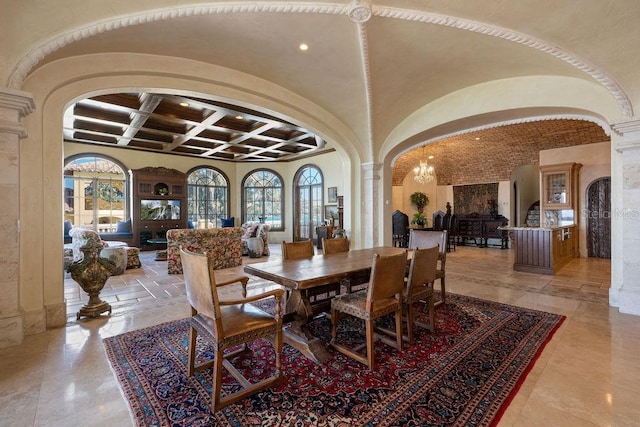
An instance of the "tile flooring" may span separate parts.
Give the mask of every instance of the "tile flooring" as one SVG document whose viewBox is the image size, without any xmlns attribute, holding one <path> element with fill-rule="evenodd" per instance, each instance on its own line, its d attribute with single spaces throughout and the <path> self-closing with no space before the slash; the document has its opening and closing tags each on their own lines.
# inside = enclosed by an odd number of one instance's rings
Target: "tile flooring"
<svg viewBox="0 0 640 427">
<path fill-rule="evenodd" d="M 568 317 L 545 349 L 503 417 L 499 426 L 640 426 L 640 406 L 637 402 L 640 394 L 640 317 L 622 314 L 607 304 L 610 281 L 610 261 L 597 259 L 576 259 L 553 277 L 512 271 L 513 250 L 459 247 L 447 257 L 447 291 L 562 314 Z M 143 268 L 128 270 L 125 275 L 110 278 L 101 296 L 113 306 L 113 314 L 108 318 L 76 320 L 76 313 L 86 300 L 78 285 L 70 279 L 65 282 L 65 293 L 68 303 L 68 322 L 66 327 L 27 337 L 21 345 L 0 350 L 0 426 L 132 426 L 128 409 L 107 361 L 101 341 L 105 337 L 189 316 L 180 275 L 166 275 L 166 262 L 154 261 L 153 253 L 142 254 Z M 272 258 L 279 257 L 279 247 L 273 244 Z M 244 262 L 265 261 L 260 259 L 244 258 Z"/>
</svg>

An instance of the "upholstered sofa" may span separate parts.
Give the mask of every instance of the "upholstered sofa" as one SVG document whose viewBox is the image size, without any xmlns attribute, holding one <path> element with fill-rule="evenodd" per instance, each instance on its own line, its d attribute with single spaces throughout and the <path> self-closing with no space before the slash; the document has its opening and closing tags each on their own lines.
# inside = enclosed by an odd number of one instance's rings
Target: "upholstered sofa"
<svg viewBox="0 0 640 427">
<path fill-rule="evenodd" d="M 263 251 L 262 255 L 266 256 L 270 255 L 269 246 L 269 237 L 270 225 L 257 222 L 248 222 L 241 225 L 243 232 L 241 240 L 242 248 L 242 255 L 247 255 L 249 254 L 247 242 L 247 239 L 254 237 L 258 237 L 262 238 L 263 242 Z"/>
<path fill-rule="evenodd" d="M 168 274 L 182 274 L 182 267 L 179 250 L 180 246 L 187 250 L 198 253 L 208 253 L 213 254 L 213 265 L 214 269 L 220 269 L 238 266 L 242 264 L 242 251 L 241 238 L 243 234 L 243 229 L 239 227 L 231 227 L 227 228 L 197 229 L 171 229 L 167 231 L 167 252 Z"/>
</svg>

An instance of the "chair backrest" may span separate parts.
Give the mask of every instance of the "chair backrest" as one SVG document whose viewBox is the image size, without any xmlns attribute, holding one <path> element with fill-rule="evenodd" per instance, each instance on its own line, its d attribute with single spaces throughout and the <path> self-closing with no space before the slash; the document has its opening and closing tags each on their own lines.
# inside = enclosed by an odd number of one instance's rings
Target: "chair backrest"
<svg viewBox="0 0 640 427">
<path fill-rule="evenodd" d="M 290 242 L 282 241 L 282 254 L 283 260 L 301 259 L 314 257 L 315 253 L 312 240 L 303 240 L 305 241 Z"/>
<path fill-rule="evenodd" d="M 444 219 L 446 214 L 443 211 L 439 210 L 435 212 L 434 212 L 432 216 L 433 225 L 432 223 L 432 225 L 433 229 L 438 231 L 442 230 L 446 230 L 448 228 L 446 228 Z"/>
<path fill-rule="evenodd" d="M 438 246 L 433 246 L 435 247 L 420 249 L 417 247 L 413 249 L 412 257 L 407 281 L 407 285 L 405 289 L 405 294 L 410 295 L 419 287 L 433 282 L 436 278 L 437 266 L 439 255 L 439 250 Z"/>
<path fill-rule="evenodd" d="M 440 231 L 420 230 L 412 229 L 410 233 L 409 242 L 409 248 L 428 248 L 436 246 L 439 246 L 440 254 L 446 254 L 447 240 L 447 231 L 445 230 Z"/>
<path fill-rule="evenodd" d="M 403 294 L 407 257 L 407 251 L 405 250 L 399 254 L 386 256 L 374 255 L 366 303 L 366 310 L 371 312 L 374 307 L 376 301 Z"/>
<path fill-rule="evenodd" d="M 347 252 L 349 251 L 349 241 L 345 236 L 344 238 L 328 239 L 322 238 L 322 243 L 323 255 L 326 255 L 334 253 Z"/>
<path fill-rule="evenodd" d="M 392 215 L 392 231 L 394 235 L 402 235 L 406 234 L 409 227 L 409 220 L 408 215 L 398 210 L 396 210 Z"/>
<path fill-rule="evenodd" d="M 180 253 L 182 264 L 187 299 L 189 303 L 194 310 L 215 320 L 220 317 L 220 312 L 217 295 L 215 277 L 211 263 L 207 254 L 199 254 L 188 251 L 180 247 Z"/>
</svg>

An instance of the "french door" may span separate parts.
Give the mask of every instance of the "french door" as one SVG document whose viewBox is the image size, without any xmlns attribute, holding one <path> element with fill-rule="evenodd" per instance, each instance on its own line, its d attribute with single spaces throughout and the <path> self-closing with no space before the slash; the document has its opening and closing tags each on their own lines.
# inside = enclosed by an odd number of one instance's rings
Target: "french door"
<svg viewBox="0 0 640 427">
<path fill-rule="evenodd" d="M 302 240 L 315 239 L 315 227 L 323 223 L 323 181 L 321 172 L 317 167 L 308 165 L 300 169 L 296 175 L 296 186 L 294 206 L 296 210 L 294 216 L 294 240 Z"/>
</svg>

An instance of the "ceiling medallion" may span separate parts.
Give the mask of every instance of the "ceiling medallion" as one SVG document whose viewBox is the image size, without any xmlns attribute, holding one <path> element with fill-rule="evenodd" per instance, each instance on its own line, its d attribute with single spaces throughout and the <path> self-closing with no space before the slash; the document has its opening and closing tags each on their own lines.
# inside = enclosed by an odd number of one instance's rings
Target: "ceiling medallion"
<svg viewBox="0 0 640 427">
<path fill-rule="evenodd" d="M 351 21 L 357 23 L 362 23 L 366 22 L 371 18 L 372 14 L 371 6 L 370 1 L 366 0 L 355 0 L 353 5 L 349 8 L 348 16 Z"/>
</svg>

